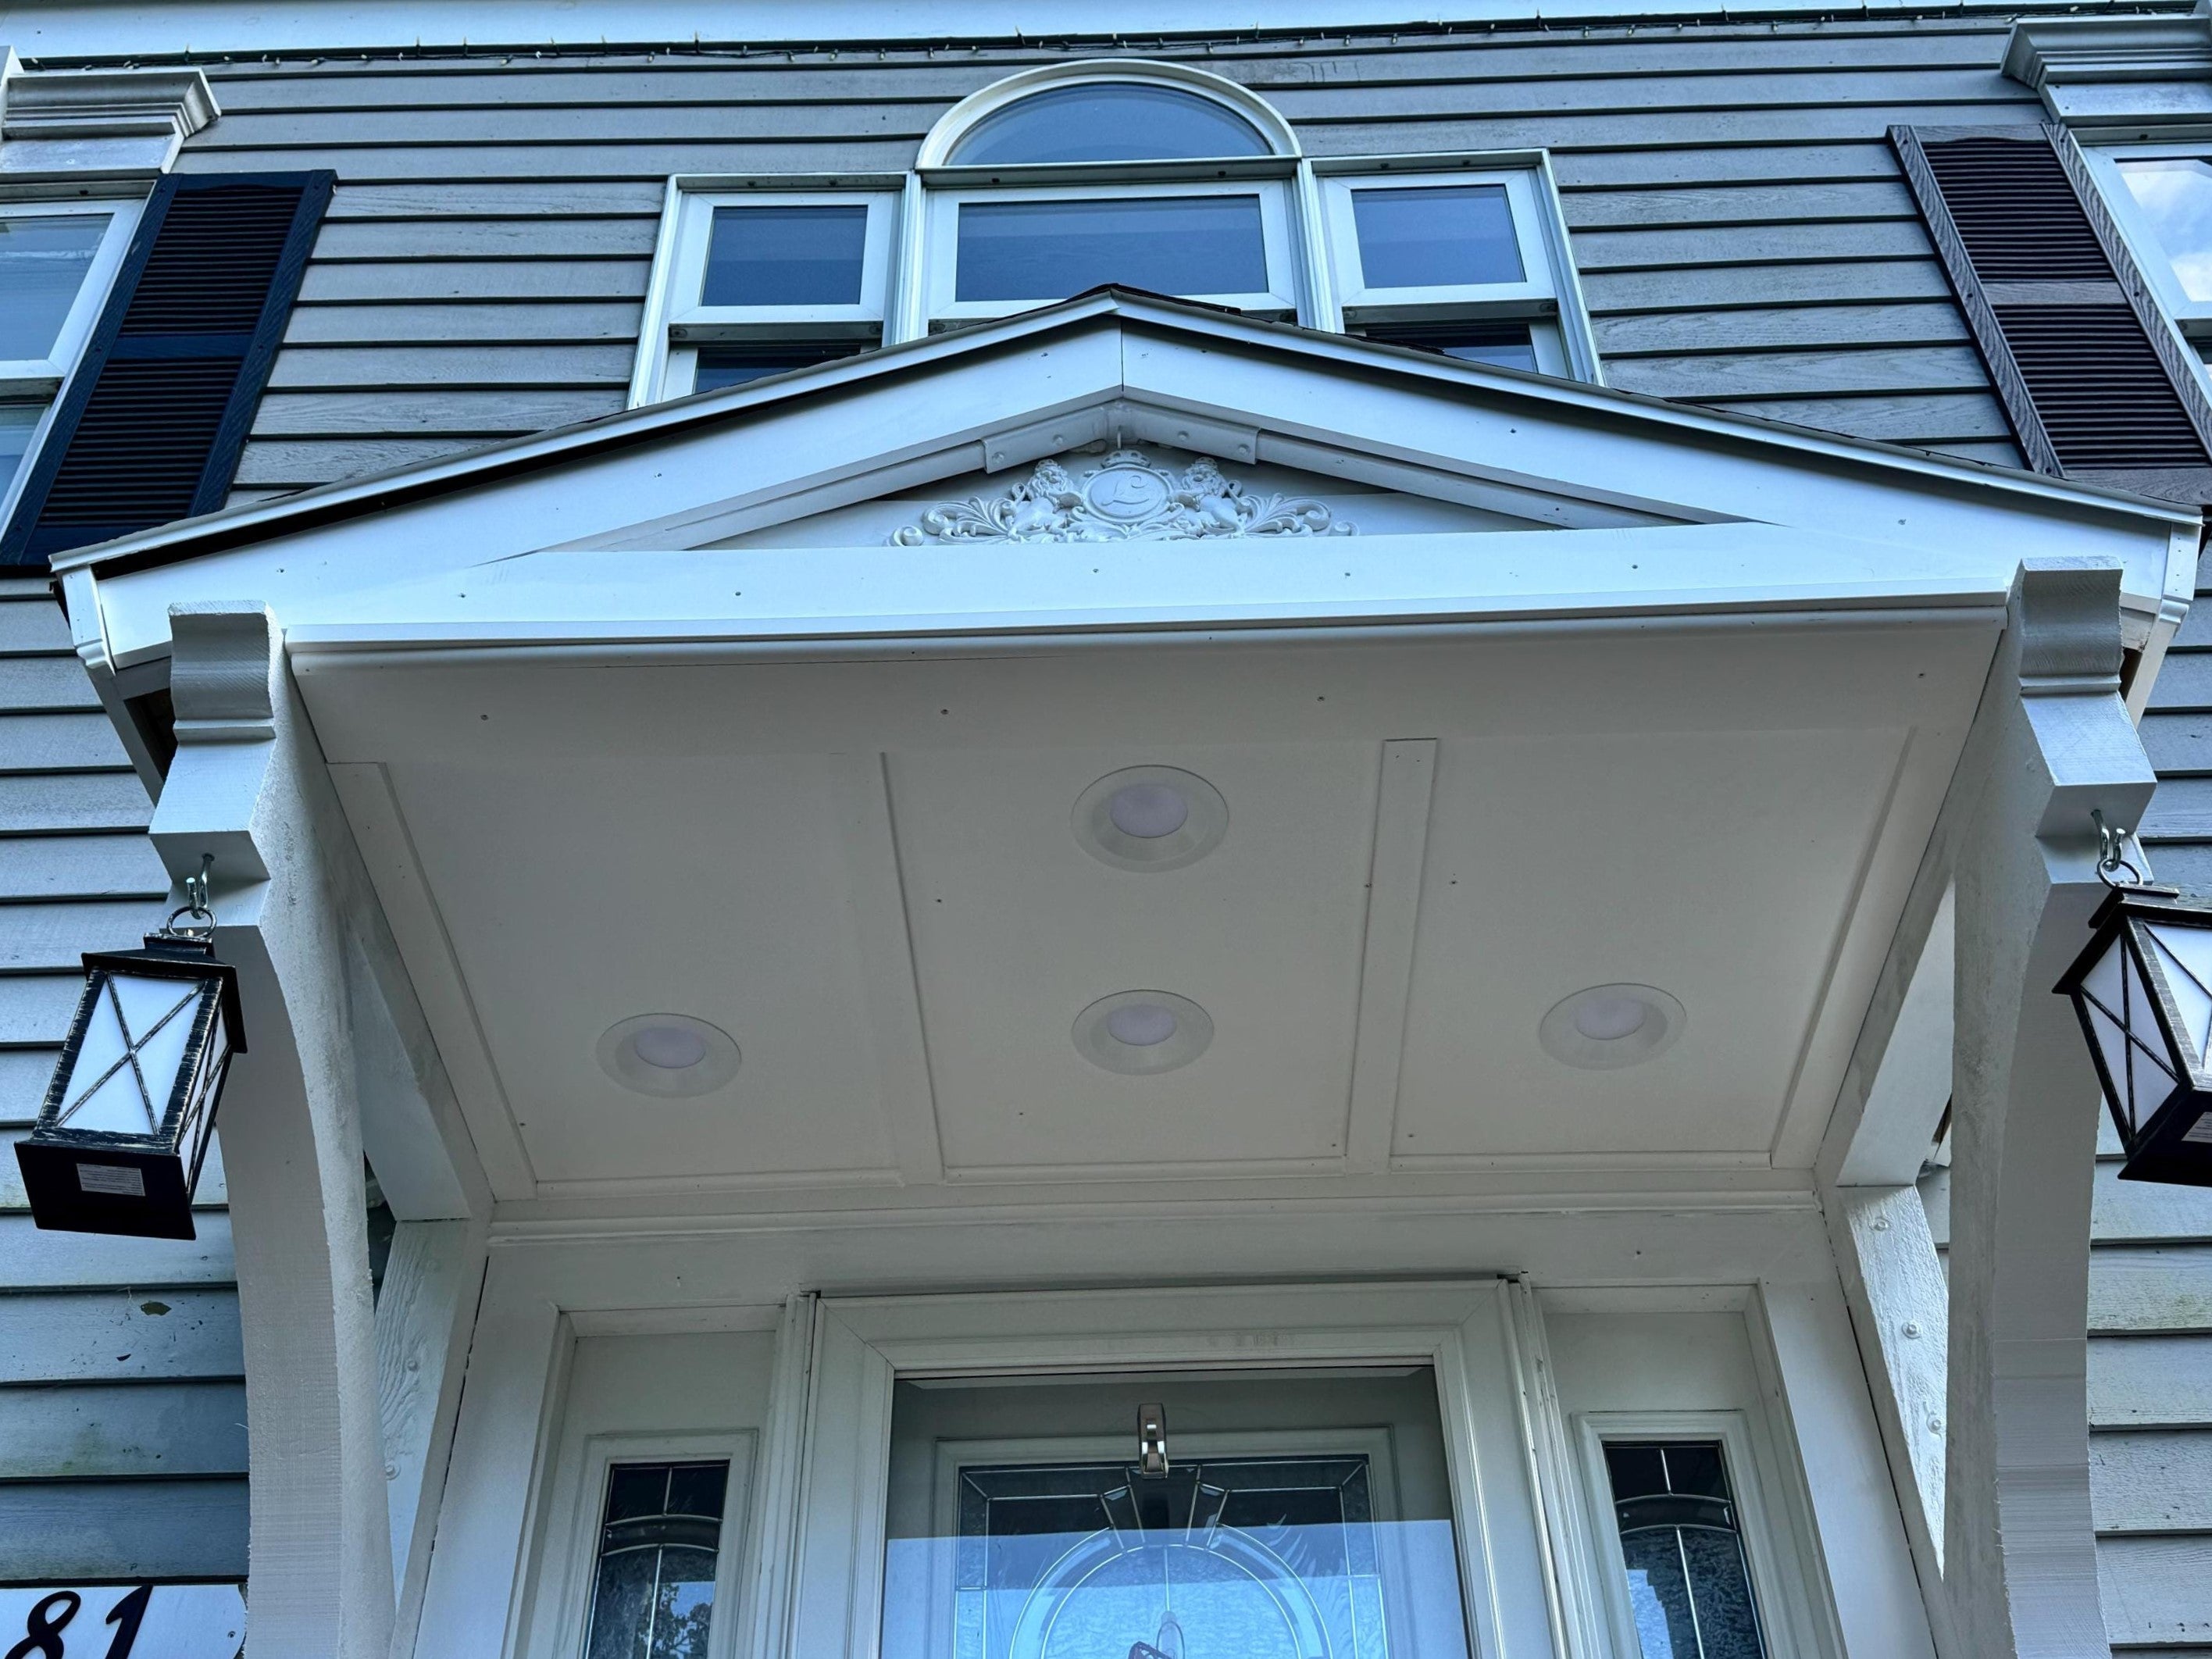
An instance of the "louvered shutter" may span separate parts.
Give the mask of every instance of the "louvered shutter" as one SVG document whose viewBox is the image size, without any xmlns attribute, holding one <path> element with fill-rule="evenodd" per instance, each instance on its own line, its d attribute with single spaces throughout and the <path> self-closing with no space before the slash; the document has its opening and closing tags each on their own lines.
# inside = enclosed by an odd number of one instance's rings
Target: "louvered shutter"
<svg viewBox="0 0 2212 1659">
<path fill-rule="evenodd" d="M 45 441 L 0 547 L 0 565 L 44 565 L 53 554 L 222 507 L 331 191 L 331 173 L 170 175 L 155 186 L 104 313 Z"/>
<path fill-rule="evenodd" d="M 2108 216 L 2069 134 L 2056 128 L 1894 128 L 1891 138 L 2027 461 L 2035 470 L 2192 502 L 2212 501 L 2212 412 L 2182 344 L 2172 335 Z"/>
</svg>

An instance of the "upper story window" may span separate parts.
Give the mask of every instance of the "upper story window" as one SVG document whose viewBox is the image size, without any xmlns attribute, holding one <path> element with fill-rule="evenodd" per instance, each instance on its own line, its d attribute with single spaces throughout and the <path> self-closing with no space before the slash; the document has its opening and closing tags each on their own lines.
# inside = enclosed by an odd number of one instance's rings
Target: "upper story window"
<svg viewBox="0 0 2212 1659">
<path fill-rule="evenodd" d="M 908 175 L 673 179 L 633 390 L 634 403 L 736 384 L 884 343 L 1006 315 L 1111 283 L 1393 341 L 1473 361 L 1595 380 L 1596 364 L 1547 164 L 1541 154 L 1306 159 L 1291 129 L 1264 101 L 1236 83 L 1178 65 L 1124 62 L 1054 66 L 1015 76 L 969 96 L 939 121 Z"/>
<path fill-rule="evenodd" d="M 135 204 L 0 204 L 0 524 L 4 524 L 15 495 L 62 386 L 82 356 L 125 249 L 138 210 Z"/>
<path fill-rule="evenodd" d="M 2141 252 L 2156 254 L 2142 262 L 2167 290 L 2170 312 L 2185 320 L 2212 318 L 2212 146 L 2197 146 L 2189 150 L 2150 152 L 2131 149 L 2110 153 L 2105 159 L 2120 185 L 2121 209 L 2136 234 L 2130 239 Z"/>
</svg>

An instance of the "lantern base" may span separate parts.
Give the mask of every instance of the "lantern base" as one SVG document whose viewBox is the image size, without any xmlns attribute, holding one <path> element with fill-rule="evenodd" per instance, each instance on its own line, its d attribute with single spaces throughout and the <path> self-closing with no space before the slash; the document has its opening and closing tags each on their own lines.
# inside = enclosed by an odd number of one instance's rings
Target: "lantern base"
<svg viewBox="0 0 2212 1659">
<path fill-rule="evenodd" d="M 2127 1155 L 2119 1179 L 2198 1187 L 2212 1187 L 2212 1097 L 2193 1089 L 2179 1088 L 2136 1135 L 2122 1135 Z"/>
<path fill-rule="evenodd" d="M 97 1234 L 187 1240 L 196 1239 L 189 1188 L 181 1160 L 171 1153 L 41 1144 L 34 1135 L 15 1144 L 15 1152 L 34 1223 L 40 1229 Z"/>
</svg>

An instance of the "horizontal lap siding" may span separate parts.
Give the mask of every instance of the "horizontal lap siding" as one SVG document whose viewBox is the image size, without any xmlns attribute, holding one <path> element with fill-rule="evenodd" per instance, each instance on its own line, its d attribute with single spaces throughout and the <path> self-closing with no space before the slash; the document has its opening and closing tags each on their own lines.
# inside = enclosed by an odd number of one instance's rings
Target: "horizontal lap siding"
<svg viewBox="0 0 2212 1659">
<path fill-rule="evenodd" d="M 2032 96 L 1997 72 L 2006 23 L 1993 19 L 1498 33 L 1486 37 L 1131 48 L 1191 62 L 1243 81 L 1273 100 L 1316 155 L 1543 146 L 1553 154 L 1607 379 L 1621 387 L 1861 436 L 2012 463 L 2018 458 L 1883 137 L 1890 123 L 2012 122 L 2035 117 Z M 210 65 L 225 115 L 187 146 L 186 169 L 332 167 L 340 184 L 237 480 L 240 500 L 432 459 L 623 406 L 665 179 L 672 173 L 902 171 L 935 119 L 957 99 L 1018 69 L 1065 58 L 1054 50 L 489 58 Z"/>
<path fill-rule="evenodd" d="M 227 1214 L 203 1207 L 196 1242 L 96 1238 L 38 1231 L 28 1214 L 12 1149 L 34 1116 L 82 983 L 83 951 L 131 947 L 161 919 L 168 881 L 144 834 L 151 807 L 75 653 L 64 619 L 42 581 L 0 581 L 0 1583 L 244 1575 L 246 1503 L 243 1369 Z M 202 1200 L 221 1200 L 220 1166 L 203 1178 Z"/>
</svg>

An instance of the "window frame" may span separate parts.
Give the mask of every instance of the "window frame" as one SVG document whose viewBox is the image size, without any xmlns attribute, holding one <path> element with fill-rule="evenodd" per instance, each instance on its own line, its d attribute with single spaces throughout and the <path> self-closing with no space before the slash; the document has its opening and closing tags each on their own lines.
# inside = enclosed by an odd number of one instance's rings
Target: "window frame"
<svg viewBox="0 0 2212 1659">
<path fill-rule="evenodd" d="M 2190 159 L 2212 163 L 2212 133 L 2201 137 L 2164 142 L 2080 145 L 2105 204 L 2168 320 L 2191 344 L 2194 356 L 2198 341 L 2212 343 L 2212 299 L 2194 299 L 2184 289 L 2154 226 L 2125 181 L 2118 163 L 2130 160 Z"/>
<path fill-rule="evenodd" d="M 1534 181 L 1528 169 L 1468 169 L 1456 172 L 1330 173 L 1322 179 L 1328 235 L 1340 302 L 1347 322 L 1427 321 L 1440 316 L 1440 307 L 1451 307 L 1455 316 L 1487 319 L 1496 314 L 1519 319 L 1533 302 L 1557 301 L 1549 252 L 1541 231 Z M 1362 189 L 1436 190 L 1494 185 L 1504 188 L 1525 280 L 1518 283 L 1478 283 L 1411 287 L 1370 287 L 1366 283 L 1355 215 L 1354 194 Z"/>
<path fill-rule="evenodd" d="M 1603 383 L 1599 356 L 1547 151 L 1523 150 L 1334 157 L 1311 163 L 1321 204 L 1327 279 L 1340 325 L 1347 331 L 1389 324 L 1527 321 L 1540 374 L 1596 385 Z M 1352 192 L 1364 186 L 1445 188 L 1469 183 L 1504 185 L 1524 273 L 1523 283 L 1369 289 L 1360 264 Z"/>
<path fill-rule="evenodd" d="M 976 202 L 1048 202 L 1177 199 L 1212 196 L 1250 196 L 1259 202 L 1262 250 L 1269 286 L 1266 291 L 1188 295 L 1179 297 L 1270 317 L 1294 317 L 1299 313 L 1292 207 L 1285 180 L 1261 178 L 1187 179 L 1170 182 L 1129 180 L 972 185 L 929 188 L 919 276 L 927 325 L 933 331 L 950 325 L 1001 318 L 1055 302 L 1048 300 L 958 301 L 958 217 L 962 206 Z"/>
<path fill-rule="evenodd" d="M 767 177 L 692 179 L 671 179 L 644 313 L 639 362 L 633 374 L 632 405 L 690 394 L 700 346 L 726 343 L 851 339 L 864 346 L 883 342 L 899 237 L 900 191 L 896 181 L 877 179 L 848 182 Z M 862 206 L 866 208 L 860 301 L 848 305 L 787 306 L 710 306 L 679 299 L 702 289 L 717 208 L 767 206 Z"/>
<path fill-rule="evenodd" d="M 144 198 L 0 199 L 0 218 L 80 217 L 105 213 L 110 220 L 50 351 L 46 358 L 0 361 L 0 407 L 36 409 L 21 459 L 11 476 L 0 477 L 0 529 L 8 526 L 51 430 L 64 392 L 106 309 L 117 277 L 125 262 L 145 206 Z"/>
<path fill-rule="evenodd" d="M 1642 1651 L 1628 1591 L 1626 1561 L 1604 1449 L 1610 1442 L 1719 1441 L 1767 1659 L 1805 1659 L 1825 1652 L 1821 1645 L 1807 1646 L 1799 1608 L 1808 1592 L 1803 1564 L 1783 1555 L 1749 1419 L 1741 1410 L 1723 1408 L 1640 1412 L 1605 1411 L 1578 1413 L 1576 1425 L 1606 1618 L 1617 1654 L 1632 1659 Z"/>
<path fill-rule="evenodd" d="M 671 176 L 645 302 L 629 399 L 633 408 L 690 392 L 699 346 L 721 340 L 842 340 L 890 344 L 1039 307 L 1051 301 L 957 301 L 958 207 L 974 199 L 1040 200 L 1243 193 L 1260 197 L 1268 291 L 1181 297 L 1334 333 L 1401 323 L 1527 321 L 1539 374 L 1602 386 L 1601 367 L 1547 151 L 1528 149 L 1305 158 L 1284 118 L 1249 89 L 1188 66 L 1125 59 L 1050 65 L 1004 77 L 956 104 L 929 132 L 912 167 L 898 173 Z M 1243 157 L 952 166 L 945 160 L 973 125 L 1035 92 L 1107 81 L 1160 85 L 1212 98 L 1255 125 L 1277 153 Z M 711 307 L 680 305 L 674 298 L 702 281 L 714 208 L 778 199 L 794 204 L 842 204 L 859 198 L 871 206 L 862 305 L 847 307 Z M 1350 192 L 1363 183 L 1382 180 L 1419 187 L 1495 182 L 1506 187 L 1526 277 L 1522 283 L 1369 292 L 1361 283 Z"/>
<path fill-rule="evenodd" d="M 19 386 L 44 385 L 46 396 L 55 396 L 84 351 L 128 251 L 131 237 L 144 205 L 143 200 L 49 200 L 0 202 L 0 219 L 108 216 L 109 222 L 47 357 L 0 361 L 0 399 L 15 403 Z"/>
</svg>

